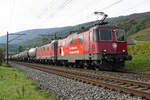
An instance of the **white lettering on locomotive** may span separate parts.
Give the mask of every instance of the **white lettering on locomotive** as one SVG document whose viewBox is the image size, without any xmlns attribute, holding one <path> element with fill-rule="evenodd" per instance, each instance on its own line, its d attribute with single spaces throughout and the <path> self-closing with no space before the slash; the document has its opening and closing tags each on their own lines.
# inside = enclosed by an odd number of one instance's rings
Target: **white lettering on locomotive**
<svg viewBox="0 0 150 100">
<path fill-rule="evenodd" d="M 79 53 L 78 49 L 77 51 L 71 51 L 68 53 L 73 54 L 78 54 Z"/>
<path fill-rule="evenodd" d="M 77 47 L 71 47 L 68 49 L 72 50 L 77 49 Z"/>
</svg>

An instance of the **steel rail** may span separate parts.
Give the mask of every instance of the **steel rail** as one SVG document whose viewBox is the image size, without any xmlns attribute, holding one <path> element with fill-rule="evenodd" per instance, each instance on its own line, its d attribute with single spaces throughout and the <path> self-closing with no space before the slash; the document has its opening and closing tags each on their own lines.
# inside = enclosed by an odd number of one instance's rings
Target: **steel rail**
<svg viewBox="0 0 150 100">
<path fill-rule="evenodd" d="M 125 74 L 129 74 L 141 76 L 145 77 L 150 78 L 150 73 L 138 72 L 126 71 L 115 72 L 109 71 L 100 71 L 103 72 L 116 73 L 123 74 L 121 73 Z"/>
</svg>

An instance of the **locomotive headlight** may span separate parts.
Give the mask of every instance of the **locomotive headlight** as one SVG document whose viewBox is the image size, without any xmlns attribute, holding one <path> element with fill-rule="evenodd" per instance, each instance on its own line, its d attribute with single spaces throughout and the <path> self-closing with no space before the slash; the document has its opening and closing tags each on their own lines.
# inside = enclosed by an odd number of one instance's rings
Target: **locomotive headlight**
<svg viewBox="0 0 150 100">
<path fill-rule="evenodd" d="M 125 52 L 127 50 L 122 50 L 122 52 Z"/>
<path fill-rule="evenodd" d="M 105 49 L 102 51 L 106 52 L 108 50 Z"/>
<path fill-rule="evenodd" d="M 112 45 L 114 49 L 117 48 L 117 44 L 115 43 L 112 44 Z"/>
</svg>

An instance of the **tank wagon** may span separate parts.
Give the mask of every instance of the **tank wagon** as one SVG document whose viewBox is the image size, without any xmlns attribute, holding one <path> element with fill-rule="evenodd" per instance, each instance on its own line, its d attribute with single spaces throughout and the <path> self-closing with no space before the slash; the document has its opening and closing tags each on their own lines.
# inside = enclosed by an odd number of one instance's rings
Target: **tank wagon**
<svg viewBox="0 0 150 100">
<path fill-rule="evenodd" d="M 29 56 L 28 54 L 28 50 L 24 50 L 26 51 L 20 53 L 19 55 L 20 59 L 20 61 L 27 61 Z"/>
<path fill-rule="evenodd" d="M 37 48 L 32 48 L 30 49 L 29 49 L 28 53 L 29 57 L 28 55 L 28 61 L 31 62 L 35 62 L 36 58 L 35 60 L 36 56 L 36 52 Z"/>
</svg>

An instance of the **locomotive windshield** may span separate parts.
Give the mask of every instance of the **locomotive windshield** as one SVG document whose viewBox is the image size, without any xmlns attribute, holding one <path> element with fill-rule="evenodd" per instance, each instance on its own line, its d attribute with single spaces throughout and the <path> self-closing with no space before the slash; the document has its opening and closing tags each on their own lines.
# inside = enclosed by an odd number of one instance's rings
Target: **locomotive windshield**
<svg viewBox="0 0 150 100">
<path fill-rule="evenodd" d="M 98 29 L 100 30 L 95 30 L 95 32 L 94 37 L 95 41 L 102 40 L 103 41 L 107 41 L 112 40 L 112 31 L 109 29 Z"/>
<path fill-rule="evenodd" d="M 112 35 L 111 30 L 105 29 L 99 31 L 101 41 L 102 40 L 112 40 Z"/>
<path fill-rule="evenodd" d="M 116 30 L 116 33 L 117 41 L 125 41 L 125 31 L 123 30 Z"/>
</svg>

